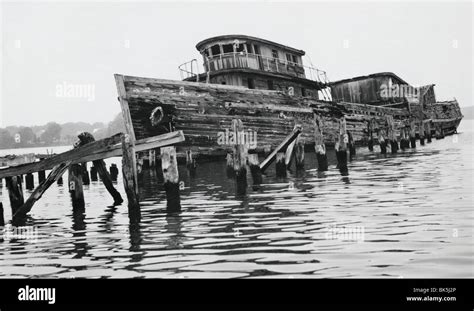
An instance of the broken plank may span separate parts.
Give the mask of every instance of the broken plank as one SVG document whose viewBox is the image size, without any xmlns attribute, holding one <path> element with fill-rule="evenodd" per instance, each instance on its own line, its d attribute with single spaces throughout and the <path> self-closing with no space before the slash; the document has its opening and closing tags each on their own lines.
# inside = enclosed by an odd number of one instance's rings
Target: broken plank
<svg viewBox="0 0 474 311">
<path fill-rule="evenodd" d="M 293 130 L 274 151 L 260 164 L 260 168 L 262 172 L 273 162 L 278 152 L 282 152 L 281 151 L 286 149 L 290 143 L 291 144 L 298 136 L 302 130 L 301 126 L 296 126 Z"/>
</svg>

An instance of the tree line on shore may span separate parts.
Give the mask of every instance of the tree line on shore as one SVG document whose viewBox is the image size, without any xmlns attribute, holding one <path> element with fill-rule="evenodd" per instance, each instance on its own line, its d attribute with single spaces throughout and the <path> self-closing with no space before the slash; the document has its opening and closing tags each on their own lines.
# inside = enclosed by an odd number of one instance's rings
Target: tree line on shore
<svg viewBox="0 0 474 311">
<path fill-rule="evenodd" d="M 44 125 L 36 126 L 8 126 L 4 128 L 0 128 L 0 149 L 26 148 L 31 147 L 53 146 L 66 145 L 72 145 L 77 139 L 77 135 L 82 132 L 89 132 L 93 134 L 96 139 L 101 139 L 125 131 L 124 123 L 121 114 L 118 114 L 110 123 L 97 122 L 93 123 L 77 122 L 69 122 L 61 124 L 54 122 L 50 122 Z"/>
</svg>

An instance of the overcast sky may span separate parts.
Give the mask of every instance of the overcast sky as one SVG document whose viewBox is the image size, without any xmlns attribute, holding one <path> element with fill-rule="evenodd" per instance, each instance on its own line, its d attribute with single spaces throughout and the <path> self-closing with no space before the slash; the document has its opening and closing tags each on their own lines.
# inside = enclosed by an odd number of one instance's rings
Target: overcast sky
<svg viewBox="0 0 474 311">
<path fill-rule="evenodd" d="M 260 37 L 305 50 L 307 54 L 304 61 L 328 72 L 329 78 L 335 80 L 384 71 L 392 71 L 411 84 L 417 86 L 435 83 L 437 100 L 457 98 L 461 106 L 472 105 L 473 94 L 472 27 L 473 8 L 471 2 L 397 2 L 386 3 L 366 2 L 248 2 L 220 3 L 213 1 L 195 3 L 185 2 L 105 2 L 65 3 L 57 2 L 14 3 L 2 2 L 2 69 L 0 126 L 15 125 L 37 125 L 52 121 L 61 123 L 69 121 L 108 122 L 120 111 L 113 73 L 172 79 L 180 79 L 178 65 L 199 55 L 195 48 L 197 42 L 208 37 L 224 34 L 243 34 Z M 83 93 L 82 97 L 67 97 L 62 88 L 70 85 L 88 87 L 92 93 Z"/>
</svg>

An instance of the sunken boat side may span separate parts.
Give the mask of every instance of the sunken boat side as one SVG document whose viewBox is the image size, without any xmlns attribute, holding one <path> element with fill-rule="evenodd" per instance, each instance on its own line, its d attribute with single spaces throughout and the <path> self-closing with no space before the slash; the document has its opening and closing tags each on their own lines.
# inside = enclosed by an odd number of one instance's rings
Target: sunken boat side
<svg viewBox="0 0 474 311">
<path fill-rule="evenodd" d="M 292 130 L 296 124 L 302 125 L 301 138 L 308 149 L 314 145 L 314 119 L 316 114 L 322 118 L 325 143 L 328 147 L 334 146 L 339 130 L 339 121 L 342 116 L 346 116 L 347 128 L 358 145 L 366 144 L 368 139 L 367 129 L 368 121 L 373 120 L 381 127 L 385 126 L 386 115 L 391 115 L 401 124 L 409 112 L 399 109 L 380 107 L 361 104 L 327 102 L 305 97 L 288 95 L 284 92 L 245 88 L 233 86 L 126 76 L 121 76 L 124 82 L 126 97 L 136 139 L 141 139 L 177 130 L 182 130 L 187 140 L 178 145 L 178 151 L 192 150 L 194 154 L 214 156 L 223 156 L 231 149 L 231 145 L 219 143 L 219 136 L 231 129 L 231 121 L 236 118 L 241 120 L 246 131 L 257 133 L 257 142 L 253 149 L 258 153 L 265 153 L 279 145 Z"/>
</svg>

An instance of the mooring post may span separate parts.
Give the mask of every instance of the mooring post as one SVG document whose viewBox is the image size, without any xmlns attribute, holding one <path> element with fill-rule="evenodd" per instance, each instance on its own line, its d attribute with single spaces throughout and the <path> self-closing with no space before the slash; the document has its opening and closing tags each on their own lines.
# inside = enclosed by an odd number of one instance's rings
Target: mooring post
<svg viewBox="0 0 474 311">
<path fill-rule="evenodd" d="M 420 120 L 419 123 L 419 136 L 420 144 L 421 146 L 425 145 L 425 128 L 423 120 Z"/>
<path fill-rule="evenodd" d="M 400 131 L 401 136 L 400 143 L 400 148 L 401 150 L 405 150 L 405 149 L 409 148 L 409 142 L 407 138 L 407 131 L 406 126 L 403 126 Z"/>
<path fill-rule="evenodd" d="M 375 119 L 370 119 L 368 122 L 368 134 L 369 138 L 368 143 L 368 147 L 369 151 L 373 151 L 374 140 L 373 135 L 374 129 L 374 125 Z"/>
<path fill-rule="evenodd" d="M 14 176 L 10 177 L 6 177 L 6 185 L 7 186 L 9 195 L 10 203 L 12 211 L 12 215 L 14 215 L 20 207 L 24 204 L 24 200 L 22 187 L 21 178 L 18 176 Z"/>
<path fill-rule="evenodd" d="M 109 174 L 106 167 L 104 160 L 94 160 L 93 163 L 97 170 L 97 172 L 103 183 L 106 188 L 113 198 L 114 200 L 114 204 L 122 204 L 123 200 L 119 192 L 114 188 L 113 183 Z M 80 142 L 77 146 L 81 146 L 91 142 L 96 141 L 95 140 L 92 134 L 85 132 L 78 135 Z"/>
<path fill-rule="evenodd" d="M 38 171 L 38 183 L 40 183 L 44 181 L 46 177 L 46 175 L 44 170 L 40 170 L 42 171 Z"/>
<path fill-rule="evenodd" d="M 129 216 L 140 216 L 140 209 L 138 191 L 138 187 L 136 167 L 135 147 L 130 140 L 130 136 L 125 133 L 122 137 L 122 168 L 123 182 L 128 201 Z"/>
<path fill-rule="evenodd" d="M 338 167 L 342 175 L 347 175 L 348 173 L 347 160 L 347 153 L 348 137 L 346 127 L 346 123 L 345 116 L 343 116 L 339 121 L 339 134 L 337 137 L 336 143 L 335 144 L 336 156 L 338 163 Z"/>
<path fill-rule="evenodd" d="M 347 132 L 348 138 L 348 143 L 350 158 L 350 160 L 351 162 L 353 158 L 356 154 L 356 150 L 352 135 L 349 131 Z"/>
<path fill-rule="evenodd" d="M 118 169 L 116 164 L 114 163 L 112 163 L 109 169 L 110 173 L 110 174 L 112 181 L 117 181 L 118 173 Z"/>
<path fill-rule="evenodd" d="M 27 173 L 25 177 L 25 188 L 28 190 L 33 190 L 34 188 L 34 178 L 32 173 Z"/>
<path fill-rule="evenodd" d="M 304 140 L 300 134 L 296 139 L 295 150 L 294 148 L 295 156 L 295 165 L 297 170 L 299 169 L 303 169 L 304 167 L 304 156 L 305 158 L 304 149 Z"/>
<path fill-rule="evenodd" d="M 164 181 L 164 188 L 166 193 L 167 203 L 167 212 L 173 213 L 181 211 L 180 197 L 179 188 L 179 180 L 177 160 L 175 147 L 164 147 L 160 149 L 161 155 L 162 169 Z"/>
<path fill-rule="evenodd" d="M 391 154 L 396 154 L 398 151 L 399 147 L 398 145 L 396 132 L 394 118 L 393 120 L 393 116 L 387 114 L 386 119 L 388 127 L 388 138 L 390 141 Z"/>
<path fill-rule="evenodd" d="M 286 177 L 287 174 L 286 169 L 285 158 L 286 160 L 286 153 L 284 152 L 278 152 L 276 155 L 276 176 L 279 177 Z"/>
<path fill-rule="evenodd" d="M 412 148 L 416 148 L 416 123 L 414 119 L 411 119 L 410 122 L 410 147 Z"/>
<path fill-rule="evenodd" d="M 78 211 L 84 209 L 85 205 L 83 190 L 83 181 L 82 177 L 83 171 L 83 167 L 79 164 L 73 164 L 69 166 L 68 173 L 68 183 L 69 191 L 71 198 L 72 202 L 73 210 Z"/>
<path fill-rule="evenodd" d="M 432 142 L 431 125 L 431 120 L 427 122 L 426 123 L 426 129 L 427 143 L 431 143 Z"/>
<path fill-rule="evenodd" d="M 386 154 L 387 150 L 387 143 L 385 139 L 385 134 L 383 129 L 379 129 L 378 135 L 378 139 L 381 151 L 381 154 Z"/>
<path fill-rule="evenodd" d="M 234 133 L 235 143 L 233 147 L 234 173 L 235 172 L 237 190 L 237 194 L 245 194 L 247 186 L 247 169 L 246 167 L 248 151 L 248 147 L 247 142 L 243 140 L 244 129 L 242 121 L 239 119 L 232 119 L 232 132 Z"/>
<path fill-rule="evenodd" d="M 226 157 L 226 173 L 228 178 L 232 178 L 235 177 L 234 166 L 233 154 L 229 152 Z"/>
<path fill-rule="evenodd" d="M 262 183 L 263 182 L 262 173 L 259 164 L 258 154 L 249 154 L 248 157 L 248 165 L 249 165 L 254 185 L 258 185 Z"/>
<path fill-rule="evenodd" d="M 321 171 L 327 171 L 328 169 L 328 164 L 326 152 L 326 148 L 324 143 L 323 130 L 323 123 L 321 118 L 318 114 L 314 114 L 314 129 L 315 145 L 315 149 L 318 165 L 318 170 Z"/>
<path fill-rule="evenodd" d="M 1 201 L 0 203 L 0 227 L 4 227 L 5 223 L 4 218 L 4 211 L 3 206 Z"/>
<path fill-rule="evenodd" d="M 82 175 L 83 181 L 83 185 L 88 185 L 90 184 L 90 180 L 87 166 L 87 162 L 85 162 L 81 164 L 81 165 L 83 169 Z"/>
<path fill-rule="evenodd" d="M 189 171 L 193 171 L 195 170 L 197 165 L 196 164 L 196 160 L 194 159 L 192 151 L 189 149 L 190 150 L 186 150 L 186 166 Z"/>
<path fill-rule="evenodd" d="M 98 181 L 97 168 L 94 166 L 92 166 L 90 172 L 90 177 L 91 181 Z"/>
</svg>

